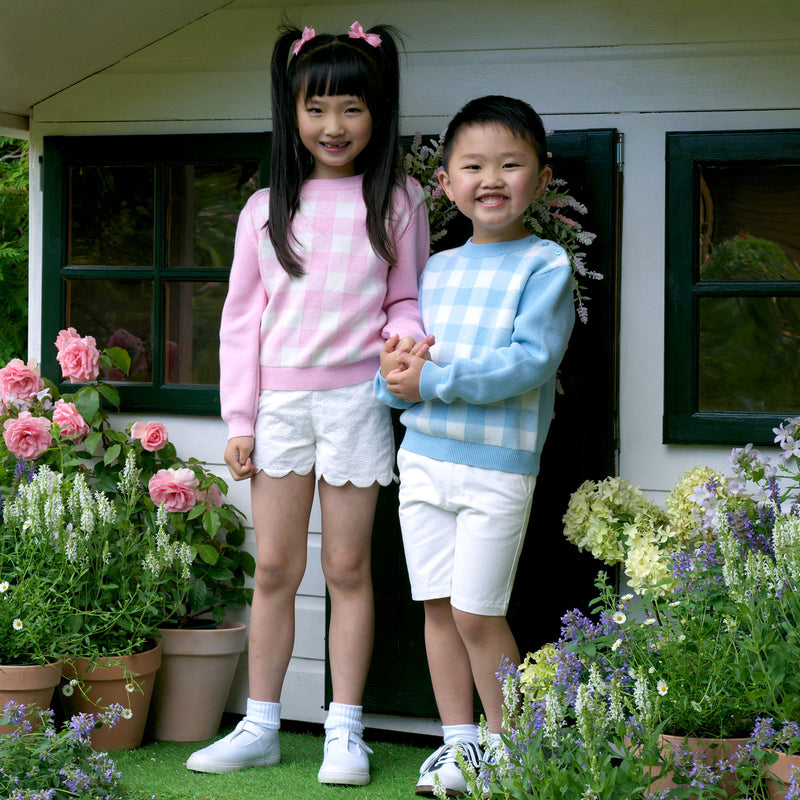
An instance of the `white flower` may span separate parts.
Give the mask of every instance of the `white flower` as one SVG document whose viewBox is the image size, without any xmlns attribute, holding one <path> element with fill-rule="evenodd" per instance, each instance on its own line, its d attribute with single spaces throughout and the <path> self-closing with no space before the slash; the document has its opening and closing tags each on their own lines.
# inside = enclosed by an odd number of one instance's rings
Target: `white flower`
<svg viewBox="0 0 800 800">
<path fill-rule="evenodd" d="M 0 593 L 4 593 L 7 592 L 10 587 L 9 583 L 7 581 L 4 581 L 0 582 Z"/>
<path fill-rule="evenodd" d="M 613 616 L 613 621 L 618 624 L 621 625 L 625 623 L 627 619 L 626 615 L 622 611 L 617 611 Z"/>
<path fill-rule="evenodd" d="M 23 629 L 23 623 L 21 619 L 17 618 L 15 620 L 14 618 L 12 625 L 14 629 L 14 630 L 19 631 Z"/>
<path fill-rule="evenodd" d="M 130 708 L 126 708 L 121 711 L 121 717 L 124 719 L 128 720 L 132 718 L 133 717 L 133 713 L 131 709 Z"/>
<path fill-rule="evenodd" d="M 627 602 L 633 599 L 633 594 L 628 593 L 628 594 L 623 595 L 621 598 L 622 601 Z"/>
<path fill-rule="evenodd" d="M 692 700 L 691 703 L 692 708 L 698 713 L 702 711 L 702 708 L 700 704 L 696 701 Z"/>
<path fill-rule="evenodd" d="M 612 645 L 612 651 L 616 651 L 622 644 L 622 639 L 620 638 L 615 641 Z"/>
<path fill-rule="evenodd" d="M 665 681 L 662 679 L 658 681 L 656 689 L 661 696 L 665 696 L 668 691 L 668 687 Z"/>
<path fill-rule="evenodd" d="M 132 683 L 126 683 L 125 688 L 126 692 L 131 693 L 135 692 L 136 690 L 136 686 Z"/>
<path fill-rule="evenodd" d="M 656 620 L 654 617 L 649 617 L 642 623 L 645 625 L 651 625 L 655 624 Z"/>
<path fill-rule="evenodd" d="M 62 687 L 62 694 L 67 697 L 71 697 L 74 693 L 74 686 L 70 683 L 66 684 Z"/>
</svg>

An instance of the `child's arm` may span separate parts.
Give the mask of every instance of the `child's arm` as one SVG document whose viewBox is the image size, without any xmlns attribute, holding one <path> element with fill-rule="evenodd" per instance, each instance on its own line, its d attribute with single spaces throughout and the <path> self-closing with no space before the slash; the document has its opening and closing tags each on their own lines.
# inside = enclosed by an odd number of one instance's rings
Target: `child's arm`
<svg viewBox="0 0 800 800">
<path fill-rule="evenodd" d="M 567 263 L 533 275 L 528 280 L 519 305 L 510 345 L 491 350 L 473 358 L 457 358 L 443 367 L 430 362 L 422 362 L 409 355 L 398 355 L 398 361 L 407 368 L 404 372 L 391 374 L 386 384 L 396 396 L 408 401 L 415 396 L 413 383 L 417 380 L 417 394 L 420 399 L 437 399 L 449 403 L 459 400 L 476 405 L 486 405 L 536 389 L 554 376 L 565 352 L 574 323 L 574 310 L 571 271 Z"/>
<path fill-rule="evenodd" d="M 393 334 L 411 337 L 418 341 L 426 337 L 420 319 L 418 300 L 418 281 L 429 256 L 430 242 L 427 208 L 422 190 L 416 181 L 408 182 L 408 200 L 400 190 L 396 191 L 395 210 L 399 209 L 401 202 L 406 209 L 399 226 L 405 218 L 404 226 L 394 238 L 396 260 L 388 269 L 386 294 L 383 305 L 386 318 L 383 334 L 386 338 Z"/>
<path fill-rule="evenodd" d="M 256 219 L 259 209 L 268 199 L 257 192 L 248 201 L 240 215 L 237 227 L 234 253 L 227 295 L 221 316 L 220 331 L 220 388 L 221 414 L 228 426 L 228 437 L 253 436 L 260 384 L 259 379 L 259 354 L 261 317 L 266 304 L 266 293 L 259 271 Z"/>
</svg>

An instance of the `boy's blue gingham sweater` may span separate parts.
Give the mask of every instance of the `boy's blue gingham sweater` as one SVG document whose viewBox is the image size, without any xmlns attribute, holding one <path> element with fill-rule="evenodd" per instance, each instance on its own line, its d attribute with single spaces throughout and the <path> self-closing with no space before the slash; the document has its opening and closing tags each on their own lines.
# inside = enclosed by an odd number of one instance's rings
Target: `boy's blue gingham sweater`
<svg viewBox="0 0 800 800">
<path fill-rule="evenodd" d="M 540 454 L 553 413 L 556 372 L 565 352 L 574 322 L 571 270 L 565 250 L 553 242 L 533 237 L 492 244 L 475 244 L 470 240 L 460 248 L 432 255 L 421 277 L 419 299 L 424 329 L 436 337 L 432 361 L 423 366 L 419 389 L 423 402 L 411 404 L 393 397 L 380 373 L 375 378 L 376 395 L 390 406 L 406 409 L 400 419 L 407 429 L 402 446 L 408 451 L 440 460 L 523 474 L 538 474 Z"/>
</svg>

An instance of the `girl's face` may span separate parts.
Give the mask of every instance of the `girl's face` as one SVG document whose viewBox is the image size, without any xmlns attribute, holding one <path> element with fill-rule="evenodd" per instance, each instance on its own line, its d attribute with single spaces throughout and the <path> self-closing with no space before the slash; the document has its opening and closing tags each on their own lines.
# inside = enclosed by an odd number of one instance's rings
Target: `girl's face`
<svg viewBox="0 0 800 800">
<path fill-rule="evenodd" d="M 301 91 L 296 103 L 296 113 L 299 136 L 303 144 L 313 157 L 314 165 L 310 178 L 336 178 L 349 177 L 355 174 L 354 161 L 369 143 L 372 133 L 372 117 L 364 101 L 353 95 L 333 95 L 313 96 L 306 99 Z"/>
</svg>

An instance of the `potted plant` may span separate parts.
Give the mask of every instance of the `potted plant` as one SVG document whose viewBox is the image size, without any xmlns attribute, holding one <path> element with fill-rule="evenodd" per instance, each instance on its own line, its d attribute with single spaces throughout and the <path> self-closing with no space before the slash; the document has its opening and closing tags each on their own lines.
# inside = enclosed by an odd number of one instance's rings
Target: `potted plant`
<svg viewBox="0 0 800 800">
<path fill-rule="evenodd" d="M 54 475 L 65 493 L 77 489 L 91 497 L 91 507 L 118 514 L 116 525 L 104 529 L 107 540 L 101 550 L 97 538 L 92 555 L 100 560 L 94 570 L 75 573 L 69 591 L 71 615 L 67 631 L 80 642 L 69 649 L 69 655 L 88 657 L 89 663 L 141 649 L 145 640 L 158 640 L 164 627 L 187 628 L 201 618 L 206 626 L 234 627 L 224 621 L 226 609 L 247 604 L 252 594 L 244 580 L 255 571 L 252 556 L 239 548 L 244 539 L 243 515 L 224 498 L 228 486 L 195 459 L 180 460 L 163 424 L 134 422 L 127 431 L 114 430 L 106 409 L 120 404 L 116 388 L 97 379 L 101 371 L 120 377 L 130 369 L 130 354 L 116 346 L 99 352 L 92 337 L 82 337 L 72 328 L 60 332 L 56 345 L 64 378 L 80 385 L 74 394 L 59 395 L 56 387 L 42 380 L 35 364 L 13 360 L 0 373 L 3 437 L 0 447 L 0 490 L 7 499 L 6 509 L 11 508 L 35 472 Z M 142 582 L 145 571 L 171 552 L 172 563 Z M 78 520 L 64 520 L 75 536 L 80 524 Z M 236 624 L 238 640 L 243 642 L 244 626 Z M 105 590 L 120 595 L 106 604 Z M 67 683 L 67 692 L 77 695 L 74 684 Z"/>
</svg>

